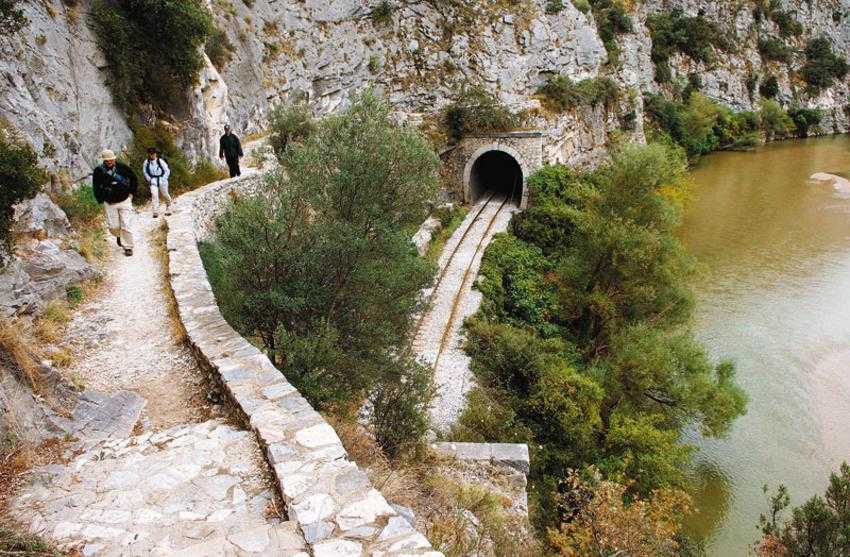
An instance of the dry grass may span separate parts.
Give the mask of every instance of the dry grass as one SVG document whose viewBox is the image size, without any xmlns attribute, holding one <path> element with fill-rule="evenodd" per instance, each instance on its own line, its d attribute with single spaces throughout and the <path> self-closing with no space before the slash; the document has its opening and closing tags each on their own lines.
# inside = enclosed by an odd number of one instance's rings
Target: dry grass
<svg viewBox="0 0 850 557">
<path fill-rule="evenodd" d="M 57 439 L 49 440 L 36 447 L 25 444 L 12 434 L 0 438 L 0 517 L 4 516 L 9 500 L 19 485 L 26 471 L 33 467 L 61 460 L 62 442 Z M 29 557 L 66 555 L 66 553 L 58 551 L 53 545 L 33 535 L 24 533 L 19 526 L 4 518 L 0 518 L 0 555 L 24 555 Z"/>
<path fill-rule="evenodd" d="M 351 419 L 327 416 L 352 459 L 367 472 L 374 486 L 391 502 L 413 508 L 417 518 L 417 527 L 425 533 L 436 549 L 445 553 L 449 557 L 464 557 L 468 555 L 503 557 L 530 557 L 542 554 L 539 546 L 524 526 L 506 512 L 512 502 L 506 497 L 474 483 L 460 479 L 464 474 L 452 473 L 458 461 L 443 457 L 425 449 L 402 460 L 390 461 L 364 427 Z"/>
<path fill-rule="evenodd" d="M 177 304 L 169 278 L 169 260 L 166 242 L 167 238 L 167 226 L 164 220 L 162 225 L 153 232 L 151 240 L 151 245 L 153 249 L 153 254 L 159 264 L 160 274 L 160 288 L 162 289 L 167 305 L 168 318 L 172 336 L 176 342 L 181 343 L 187 341 L 187 335 L 184 327 L 179 315 Z"/>
<path fill-rule="evenodd" d="M 22 376 L 19 378 L 27 383 L 34 392 L 40 392 L 42 387 L 41 376 L 38 365 L 32 353 L 27 347 L 26 337 L 20 323 L 6 320 L 0 320 L 0 349 L 12 360 L 10 368 L 19 370 Z"/>
<path fill-rule="evenodd" d="M 71 308 L 67 301 L 57 299 L 48 303 L 39 317 L 34 320 L 33 327 L 33 333 L 38 341 L 48 344 L 53 344 L 58 342 L 63 338 L 65 327 L 70 320 L 71 316 Z"/>
</svg>

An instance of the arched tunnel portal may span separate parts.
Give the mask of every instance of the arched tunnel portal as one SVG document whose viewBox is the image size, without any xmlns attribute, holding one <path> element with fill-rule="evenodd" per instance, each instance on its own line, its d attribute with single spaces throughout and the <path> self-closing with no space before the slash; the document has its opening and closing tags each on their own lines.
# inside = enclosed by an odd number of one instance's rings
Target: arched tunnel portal
<svg viewBox="0 0 850 557">
<path fill-rule="evenodd" d="M 516 152 L 509 148 L 501 146 L 486 146 L 476 151 L 468 160 L 464 174 L 464 200 L 473 204 L 485 196 L 493 194 L 507 197 L 520 207 L 524 209 L 526 196 L 525 187 L 526 172 L 521 158 Z"/>
</svg>

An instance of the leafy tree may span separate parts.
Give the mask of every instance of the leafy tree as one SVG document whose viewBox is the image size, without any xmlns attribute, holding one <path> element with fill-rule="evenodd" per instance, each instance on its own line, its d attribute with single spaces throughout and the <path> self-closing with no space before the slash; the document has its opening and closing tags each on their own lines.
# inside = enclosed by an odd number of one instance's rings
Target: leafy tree
<svg viewBox="0 0 850 557">
<path fill-rule="evenodd" d="M 768 139 L 786 136 L 793 128 L 794 124 L 789 116 L 776 101 L 770 100 L 762 100 L 760 110 L 761 125 Z"/>
<path fill-rule="evenodd" d="M 46 178 L 45 174 L 38 166 L 38 157 L 29 145 L 13 139 L 0 126 L 0 258 L 11 248 L 13 238 L 10 232 L 14 215 L 14 206 L 21 201 L 32 198 L 36 194 Z"/>
<path fill-rule="evenodd" d="M 287 149 L 296 142 L 300 142 L 309 137 L 315 132 L 315 127 L 309 107 L 305 104 L 295 104 L 291 105 L 281 105 L 272 110 L 269 119 L 269 142 L 276 156 L 280 160 L 284 159 Z"/>
<path fill-rule="evenodd" d="M 19 7 L 20 0 L 0 0 L 0 33 L 7 35 L 11 35 L 16 33 L 22 29 L 28 22 L 23 12 Z"/>
<path fill-rule="evenodd" d="M 811 127 L 820 124 L 823 115 L 819 109 L 793 108 L 787 112 L 796 129 L 798 136 L 803 137 L 807 137 Z"/>
<path fill-rule="evenodd" d="M 497 236 L 485 252 L 478 286 L 485 297 L 480 312 L 468 325 L 468 349 L 481 387 L 472 398 L 455 433 L 457 438 L 496 441 L 525 436 L 535 449 L 531 482 L 545 524 L 553 524 L 559 480 L 570 470 L 596 465 L 608 479 L 627 484 L 630 493 L 648 498 L 655 489 L 686 487 L 692 449 L 680 443 L 682 428 L 696 423 L 707 436 L 721 436 L 745 409 L 746 397 L 735 384 L 732 364 L 713 364 L 688 329 L 692 310 L 691 294 L 685 282 L 694 265 L 676 238 L 686 161 L 679 150 L 658 144 L 625 146 L 615 152 L 609 163 L 590 173 L 579 173 L 561 166 L 546 167 L 528 179 L 533 204 L 513 219 L 509 234 Z"/>
<path fill-rule="evenodd" d="M 769 498 L 769 512 L 760 516 L 759 524 L 763 537 L 755 547 L 756 554 L 762 557 L 827 557 L 850 554 L 850 467 L 845 461 L 837 472 L 831 473 L 828 486 L 824 496 L 815 495 L 803 504 L 792 509 L 790 519 L 781 520 L 790 505 L 790 498 L 786 486 L 780 485 L 775 494 Z M 768 486 L 763 489 L 768 493 Z"/>
<path fill-rule="evenodd" d="M 668 100 L 661 96 L 649 94 L 645 96 L 645 105 L 647 113 L 655 124 L 674 141 L 683 147 L 689 157 L 696 157 L 720 149 L 735 149 L 752 146 L 757 142 L 758 118 L 756 114 L 749 112 L 734 113 L 728 108 L 699 93 L 692 92 L 687 101 L 682 103 Z"/>
<path fill-rule="evenodd" d="M 270 176 L 263 191 L 234 203 L 220 221 L 215 239 L 222 287 L 237 315 L 234 324 L 245 333 L 259 338 L 280 370 L 317 407 L 324 410 L 334 404 L 360 401 L 372 392 L 379 439 L 392 453 L 406 434 L 419 435 L 425 431 L 420 416 L 432 393 L 428 379 L 403 350 L 420 291 L 429 281 L 434 270 L 414 252 L 409 241 L 410 231 L 419 225 L 434 194 L 437 157 L 417 133 L 393 123 L 388 105 L 369 92 L 356 99 L 348 110 L 317 123 L 315 131 L 300 142 L 288 144 L 281 157 L 283 170 Z M 385 419 L 394 399 L 393 420 Z"/>
<path fill-rule="evenodd" d="M 131 116 L 141 111 L 143 105 L 148 105 L 159 111 L 180 111 L 185 108 L 188 90 L 194 83 L 204 63 L 200 50 L 213 31 L 212 16 L 203 0 L 97 0 L 90 11 L 90 23 L 98 44 L 109 65 L 106 77 L 115 101 Z"/>
</svg>

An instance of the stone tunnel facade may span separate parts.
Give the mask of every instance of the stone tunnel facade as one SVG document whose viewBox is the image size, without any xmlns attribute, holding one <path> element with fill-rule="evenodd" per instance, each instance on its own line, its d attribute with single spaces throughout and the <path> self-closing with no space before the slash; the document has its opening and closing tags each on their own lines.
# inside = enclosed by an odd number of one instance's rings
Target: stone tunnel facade
<svg viewBox="0 0 850 557">
<path fill-rule="evenodd" d="M 522 210 L 528 205 L 527 177 L 543 166 L 543 133 L 535 131 L 524 131 L 482 135 L 464 138 L 457 146 L 444 152 L 441 157 L 445 166 L 448 179 L 453 186 L 458 199 L 466 203 L 473 203 L 487 191 L 503 192 L 513 196 Z"/>
</svg>

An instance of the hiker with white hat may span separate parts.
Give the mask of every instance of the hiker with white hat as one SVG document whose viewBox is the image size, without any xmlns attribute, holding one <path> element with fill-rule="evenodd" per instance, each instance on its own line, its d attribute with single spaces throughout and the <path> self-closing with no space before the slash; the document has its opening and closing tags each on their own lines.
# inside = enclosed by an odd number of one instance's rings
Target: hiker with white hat
<svg viewBox="0 0 850 557">
<path fill-rule="evenodd" d="M 92 176 L 92 183 L 94 195 L 98 203 L 104 203 L 107 222 L 110 233 L 117 238 L 118 245 L 123 248 L 126 256 L 132 256 L 134 247 L 133 232 L 134 210 L 131 197 L 137 193 L 137 178 L 131 168 L 125 164 L 117 161 L 113 151 L 106 149 L 102 154 L 103 163 L 94 169 Z"/>
</svg>

